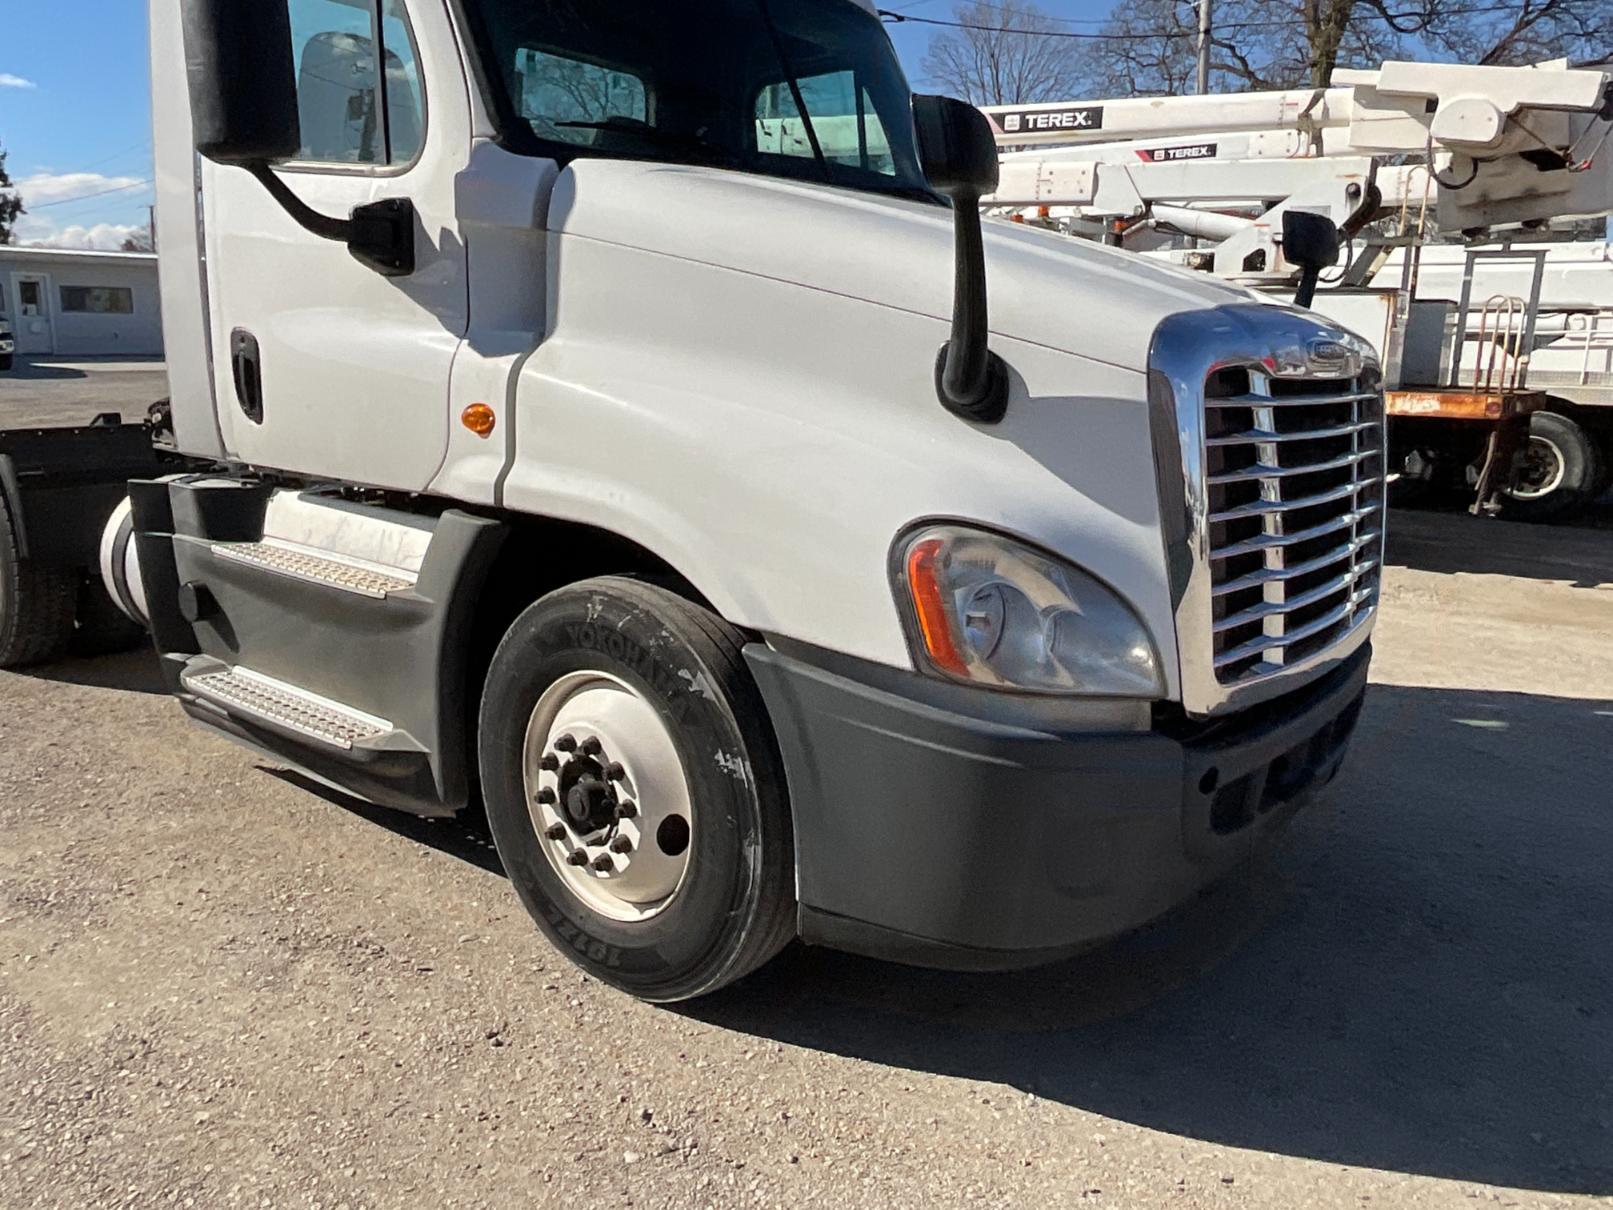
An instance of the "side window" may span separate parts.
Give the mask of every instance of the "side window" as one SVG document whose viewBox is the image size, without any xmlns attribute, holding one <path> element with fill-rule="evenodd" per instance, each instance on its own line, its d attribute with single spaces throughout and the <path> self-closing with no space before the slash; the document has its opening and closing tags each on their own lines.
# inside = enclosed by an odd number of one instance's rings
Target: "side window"
<svg viewBox="0 0 1613 1210">
<path fill-rule="evenodd" d="M 519 112 L 540 138 L 583 146 L 594 146 L 613 130 L 622 132 L 649 125 L 649 94 L 642 78 L 606 66 L 533 48 L 523 48 L 516 53 L 516 95 Z"/>
<path fill-rule="evenodd" d="M 132 289 L 125 287 L 105 287 L 63 286 L 60 289 L 61 307 L 64 313 L 101 314 L 134 314 L 134 297 Z"/>
<path fill-rule="evenodd" d="M 294 56 L 298 72 L 298 97 L 302 144 L 297 160 L 321 163 L 383 165 L 409 163 L 421 148 L 424 126 L 424 99 L 415 47 L 400 0 L 288 0 Z"/>
<path fill-rule="evenodd" d="M 840 71 L 798 80 L 799 92 L 826 161 L 888 176 L 895 176 L 895 166 L 886 134 L 866 89 L 859 89 L 854 72 Z M 788 82 L 763 87 L 756 104 L 757 151 L 764 154 L 813 158 L 812 142 Z"/>
</svg>

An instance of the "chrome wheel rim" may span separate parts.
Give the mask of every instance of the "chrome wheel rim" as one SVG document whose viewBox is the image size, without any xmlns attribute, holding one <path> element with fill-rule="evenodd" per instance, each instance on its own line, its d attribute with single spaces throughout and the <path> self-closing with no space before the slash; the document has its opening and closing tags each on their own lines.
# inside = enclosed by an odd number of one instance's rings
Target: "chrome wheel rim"
<svg viewBox="0 0 1613 1210">
<path fill-rule="evenodd" d="M 653 704 L 621 679 L 600 671 L 580 671 L 561 677 L 540 696 L 527 726 L 523 757 L 524 792 L 539 847 L 567 889 L 592 910 L 619 922 L 638 922 L 659 914 L 675 899 L 688 874 L 694 820 L 688 783 L 674 740 Z"/>
<path fill-rule="evenodd" d="M 1521 472 L 1514 486 L 1508 491 L 1515 499 L 1528 500 L 1542 498 L 1560 489 L 1566 475 L 1566 462 L 1560 448 L 1548 438 L 1532 434 L 1522 460 Z"/>
</svg>

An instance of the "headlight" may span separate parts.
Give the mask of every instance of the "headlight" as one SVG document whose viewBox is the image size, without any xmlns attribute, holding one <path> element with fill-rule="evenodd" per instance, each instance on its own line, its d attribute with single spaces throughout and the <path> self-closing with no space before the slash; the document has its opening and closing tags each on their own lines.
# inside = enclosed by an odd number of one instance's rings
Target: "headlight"
<svg viewBox="0 0 1613 1210">
<path fill-rule="evenodd" d="M 922 664 L 955 679 L 1006 690 L 1132 697 L 1163 697 L 1160 662 L 1151 639 L 1138 617 L 1112 590 L 1080 570 L 1008 538 L 955 525 L 933 525 L 914 532 L 898 542 L 894 563 L 897 591 L 915 654 Z"/>
</svg>

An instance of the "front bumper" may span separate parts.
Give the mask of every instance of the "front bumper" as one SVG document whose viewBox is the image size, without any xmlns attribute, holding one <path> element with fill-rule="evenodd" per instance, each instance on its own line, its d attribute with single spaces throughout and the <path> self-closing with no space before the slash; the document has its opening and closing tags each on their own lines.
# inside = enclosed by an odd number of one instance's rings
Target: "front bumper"
<svg viewBox="0 0 1613 1210">
<path fill-rule="evenodd" d="M 1370 647 L 1322 679 L 1271 703 L 1208 725 L 1164 722 L 1147 732 L 1098 733 L 1062 728 L 1044 705 L 1033 721 L 1001 710 L 990 693 L 935 686 L 929 679 L 881 670 L 875 678 L 754 643 L 746 654 L 768 706 L 784 757 L 794 818 L 801 936 L 812 943 L 919 965 L 964 969 L 1012 968 L 1047 961 L 1144 925 L 1241 863 L 1281 828 L 1311 791 L 1333 778 L 1342 759 L 1363 701 Z"/>
</svg>

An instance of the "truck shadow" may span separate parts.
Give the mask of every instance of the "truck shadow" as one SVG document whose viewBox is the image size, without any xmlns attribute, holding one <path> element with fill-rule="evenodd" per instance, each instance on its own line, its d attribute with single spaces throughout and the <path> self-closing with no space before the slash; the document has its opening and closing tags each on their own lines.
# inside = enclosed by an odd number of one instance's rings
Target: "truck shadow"
<svg viewBox="0 0 1613 1210">
<path fill-rule="evenodd" d="M 913 1070 L 1002 1084 L 1039 1097 L 1179 1136 L 1336 1163 L 1540 1190 L 1613 1193 L 1613 966 L 1607 961 L 1613 918 L 1613 800 L 1607 789 L 1613 702 L 1379 686 L 1372 689 L 1351 763 L 1270 862 L 1123 942 L 1048 969 L 1005 976 L 928 973 L 800 947 L 740 986 L 684 1009 L 693 1017 L 736 1031 Z"/>
<path fill-rule="evenodd" d="M 1613 586 L 1613 542 L 1606 530 L 1613 527 L 1613 504 L 1600 502 L 1581 527 L 1523 524 L 1475 517 L 1460 511 L 1396 509 L 1389 515 L 1388 564 L 1439 573 L 1487 574 L 1566 582 L 1581 589 Z"/>
</svg>

